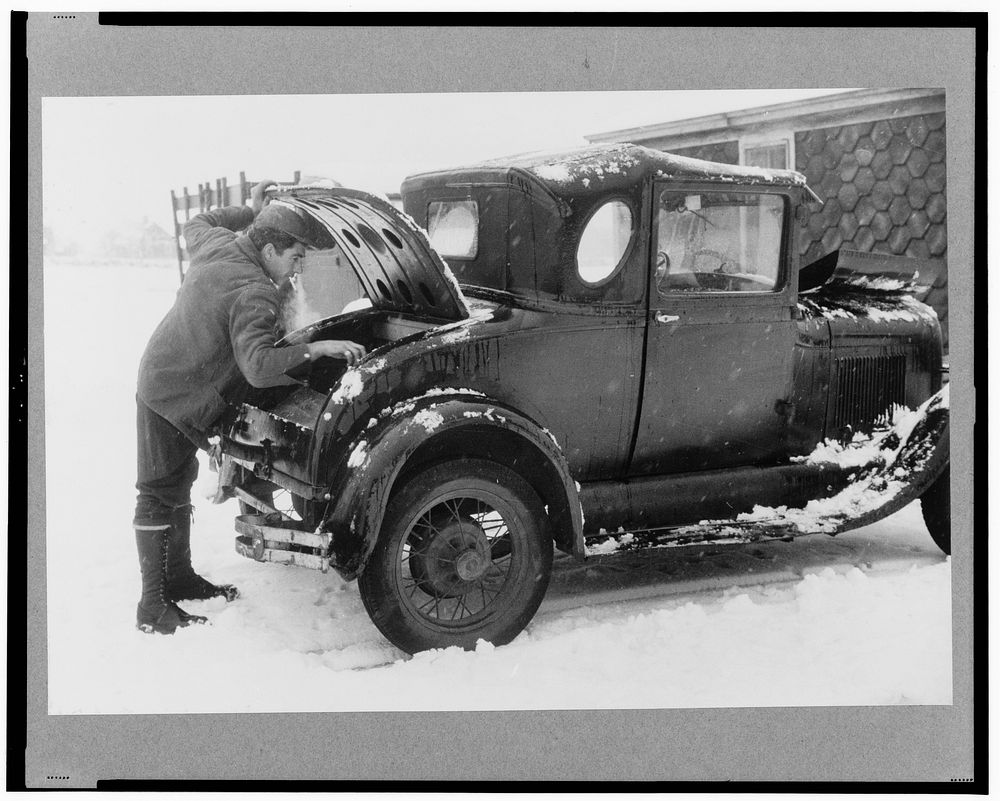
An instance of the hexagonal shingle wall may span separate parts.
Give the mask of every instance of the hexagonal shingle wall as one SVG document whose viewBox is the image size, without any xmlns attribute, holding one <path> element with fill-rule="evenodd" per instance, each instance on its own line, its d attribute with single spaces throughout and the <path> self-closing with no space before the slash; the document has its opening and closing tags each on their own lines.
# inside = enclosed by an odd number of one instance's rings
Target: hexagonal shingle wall
<svg viewBox="0 0 1000 801">
<path fill-rule="evenodd" d="M 937 310 L 947 342 L 947 257 L 945 136 L 945 114 L 937 113 L 803 131 L 795 134 L 796 169 L 804 174 L 809 184 L 825 202 L 808 216 L 802 228 L 799 252 L 805 265 L 837 247 L 933 259 L 941 265 L 927 300 Z"/>
</svg>

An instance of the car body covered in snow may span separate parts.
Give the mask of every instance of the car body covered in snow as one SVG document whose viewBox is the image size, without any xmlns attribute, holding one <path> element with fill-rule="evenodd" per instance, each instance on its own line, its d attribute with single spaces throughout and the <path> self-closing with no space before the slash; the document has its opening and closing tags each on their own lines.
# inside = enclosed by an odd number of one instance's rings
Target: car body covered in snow
<svg viewBox="0 0 1000 801">
<path fill-rule="evenodd" d="M 545 592 L 554 548 L 583 558 L 590 551 L 842 531 L 881 518 L 918 496 L 934 497 L 929 528 L 947 549 L 948 415 L 940 329 L 934 311 L 920 301 L 919 261 L 842 250 L 801 267 L 798 254 L 800 208 L 816 200 L 800 174 L 689 160 L 635 145 L 605 145 L 552 154 L 533 154 L 408 177 L 401 188 L 405 214 L 378 197 L 347 189 L 285 188 L 271 200 L 295 205 L 315 223 L 317 247 L 311 254 L 323 296 L 339 281 L 366 300 L 339 314 L 343 296 L 317 319 L 286 334 L 285 342 L 346 338 L 366 345 L 369 354 L 353 368 L 336 359 L 320 359 L 299 376 L 299 386 L 258 391 L 220 421 L 220 499 L 236 495 L 245 503 L 236 547 L 254 558 L 334 570 L 356 578 L 374 623 L 403 650 L 509 641 L 527 624 Z M 274 491 L 290 493 L 293 509 L 275 512 Z"/>
</svg>

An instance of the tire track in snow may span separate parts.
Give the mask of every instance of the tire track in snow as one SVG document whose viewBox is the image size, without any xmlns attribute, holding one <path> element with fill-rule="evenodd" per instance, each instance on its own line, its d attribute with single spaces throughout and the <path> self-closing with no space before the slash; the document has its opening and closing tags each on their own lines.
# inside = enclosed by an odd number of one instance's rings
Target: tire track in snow
<svg viewBox="0 0 1000 801">
<path fill-rule="evenodd" d="M 879 523 L 833 537 L 823 534 L 804 535 L 793 542 L 768 541 L 736 545 L 700 545 L 649 549 L 591 557 L 582 563 L 563 555 L 556 556 L 552 580 L 538 614 L 542 616 L 582 607 L 659 598 L 697 602 L 698 596 L 733 589 L 793 583 L 828 567 L 843 573 L 855 567 L 867 573 L 903 572 L 913 566 L 935 564 L 945 560 L 926 531 L 917 502 Z"/>
</svg>

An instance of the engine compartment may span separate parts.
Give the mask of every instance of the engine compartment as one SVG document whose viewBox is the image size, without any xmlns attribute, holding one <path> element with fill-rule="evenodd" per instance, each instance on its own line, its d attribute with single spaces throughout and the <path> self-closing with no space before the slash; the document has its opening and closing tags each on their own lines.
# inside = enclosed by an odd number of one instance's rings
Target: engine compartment
<svg viewBox="0 0 1000 801">
<path fill-rule="evenodd" d="M 269 505 L 271 493 L 280 488 L 289 489 L 296 504 L 295 510 L 304 520 L 313 521 L 318 509 L 309 498 L 313 488 L 309 487 L 308 455 L 312 448 L 316 422 L 326 403 L 329 393 L 335 389 L 349 367 L 345 359 L 323 358 L 305 364 L 289 375 L 302 383 L 259 389 L 251 389 L 226 435 L 225 450 L 243 465 L 240 474 L 231 479 L 231 485 L 245 491 L 244 502 L 251 496 Z M 389 311 L 368 308 L 323 319 L 288 334 L 279 341 L 279 345 L 299 344 L 323 340 L 346 339 L 365 345 L 369 358 L 377 355 L 381 349 L 411 337 L 417 337 L 443 323 Z M 263 479 L 270 479 L 262 494 L 252 488 Z"/>
<path fill-rule="evenodd" d="M 382 347 L 419 335 L 448 321 L 434 321 L 373 309 L 364 309 L 318 321 L 288 334 L 278 342 L 279 346 L 329 340 L 349 340 L 365 346 L 369 358 Z M 335 387 L 348 368 L 346 360 L 334 358 L 324 358 L 304 365 L 300 369 L 289 374 L 317 392 L 327 393 Z M 267 408 L 271 404 L 276 403 L 294 391 L 296 387 L 279 387 L 254 393 L 251 403 Z"/>
</svg>

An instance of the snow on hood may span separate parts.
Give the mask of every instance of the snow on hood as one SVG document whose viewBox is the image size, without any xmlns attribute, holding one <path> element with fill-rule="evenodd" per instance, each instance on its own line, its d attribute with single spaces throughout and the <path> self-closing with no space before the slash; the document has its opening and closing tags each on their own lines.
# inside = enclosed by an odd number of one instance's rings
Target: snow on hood
<svg viewBox="0 0 1000 801">
<path fill-rule="evenodd" d="M 915 281 L 919 274 L 915 272 L 912 280 L 890 276 L 877 276 L 855 275 L 841 279 L 844 283 L 864 289 L 889 292 L 900 292 L 914 289 Z"/>
<path fill-rule="evenodd" d="M 922 300 L 933 286 L 936 267 L 928 260 L 874 252 L 854 250 L 850 247 L 840 247 L 802 266 L 799 271 L 799 283 L 800 293 L 808 293 L 823 288 L 845 291 L 860 291 L 868 293 L 900 293 L 913 294 Z M 926 268 L 926 277 L 921 279 L 921 270 Z"/>
<path fill-rule="evenodd" d="M 307 183 L 296 185 L 295 188 L 300 189 L 330 189 L 339 188 L 343 186 L 341 183 L 329 178 L 322 178 L 320 179 L 312 180 Z"/>
<path fill-rule="evenodd" d="M 304 183 L 292 183 L 276 182 L 271 184 L 266 188 L 265 193 L 269 197 L 274 198 L 283 194 L 287 194 L 302 190 L 311 190 L 315 189 L 324 190 L 342 188 L 343 184 L 333 179 L 326 177 L 311 177 L 306 179 Z"/>
<path fill-rule="evenodd" d="M 442 264 L 442 273 L 445 279 L 452 287 L 458 299 L 467 313 L 469 310 L 469 303 L 463 292 L 457 279 L 450 268 L 441 256 L 438 254 Z M 423 229 L 420 229 L 429 246 L 431 248 L 429 239 Z"/>
<path fill-rule="evenodd" d="M 903 303 L 904 308 L 886 309 L 873 306 L 867 310 L 867 316 L 871 319 L 878 322 L 904 321 L 913 322 L 937 319 L 937 312 L 931 307 L 916 301 L 908 296 Z"/>
<path fill-rule="evenodd" d="M 878 322 L 930 322 L 937 319 L 937 314 L 933 308 L 917 300 L 910 295 L 882 296 L 861 292 L 826 291 L 821 290 L 800 295 L 796 306 L 805 317 L 832 319 L 838 318 L 851 319 L 868 319 Z"/>
<path fill-rule="evenodd" d="M 498 307 L 492 306 L 474 305 L 468 308 L 468 316 L 464 319 L 433 328 L 429 333 L 435 335 L 440 335 L 441 343 L 450 344 L 468 339 L 471 335 L 471 329 L 475 326 L 492 319 Z"/>
</svg>

